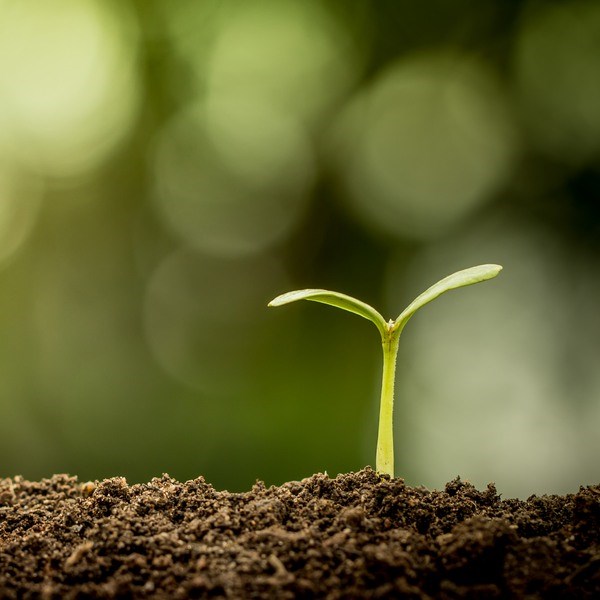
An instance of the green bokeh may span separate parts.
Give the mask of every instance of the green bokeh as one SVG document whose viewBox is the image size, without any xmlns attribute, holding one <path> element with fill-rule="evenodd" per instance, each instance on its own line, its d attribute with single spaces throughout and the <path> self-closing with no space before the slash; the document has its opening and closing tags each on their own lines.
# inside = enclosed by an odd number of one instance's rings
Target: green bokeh
<svg viewBox="0 0 600 600">
<path fill-rule="evenodd" d="M 217 487 L 243 491 L 259 478 L 273 484 L 323 471 L 332 474 L 374 464 L 380 360 L 378 333 L 360 319 L 310 304 L 273 312 L 265 306 L 275 295 L 292 289 L 321 287 L 352 294 L 392 318 L 427 286 L 454 270 L 486 262 L 502 263 L 506 271 L 487 290 L 452 293 L 411 321 L 401 343 L 396 414 L 397 474 L 414 483 L 438 487 L 458 474 L 481 485 L 494 478 L 504 494 L 564 492 L 598 480 L 600 405 L 600 266 L 600 104 L 598 93 L 600 9 L 594 0 L 553 3 L 491 1 L 487 2 L 183 1 L 174 3 L 56 0 L 46 3 L 0 0 L 0 473 L 35 479 L 66 471 L 88 480 L 122 474 L 135 483 L 166 472 L 182 480 L 202 474 Z"/>
</svg>

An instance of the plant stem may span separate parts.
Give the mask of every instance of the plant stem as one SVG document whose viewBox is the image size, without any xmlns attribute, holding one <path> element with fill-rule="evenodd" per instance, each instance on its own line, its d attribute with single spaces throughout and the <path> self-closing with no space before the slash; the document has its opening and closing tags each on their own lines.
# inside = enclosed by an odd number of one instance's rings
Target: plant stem
<svg viewBox="0 0 600 600">
<path fill-rule="evenodd" d="M 381 473 L 387 474 L 394 478 L 394 453 L 393 430 L 393 412 L 395 379 L 396 361 L 399 343 L 400 329 L 394 329 L 391 323 L 382 338 L 383 358 L 383 368 L 378 436 L 376 456 L 376 470 Z"/>
</svg>

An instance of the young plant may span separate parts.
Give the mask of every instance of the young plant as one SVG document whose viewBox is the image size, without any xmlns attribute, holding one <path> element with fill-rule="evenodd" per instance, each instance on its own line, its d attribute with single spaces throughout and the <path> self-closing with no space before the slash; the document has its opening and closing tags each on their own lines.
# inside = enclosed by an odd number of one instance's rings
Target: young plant
<svg viewBox="0 0 600 600">
<path fill-rule="evenodd" d="M 376 468 L 378 472 L 394 476 L 393 411 L 396 361 L 400 335 L 406 324 L 416 311 L 442 294 L 453 289 L 470 285 L 493 278 L 503 269 L 500 265 L 484 264 L 456 272 L 439 281 L 421 294 L 406 307 L 396 320 L 385 321 L 381 314 L 369 305 L 345 294 L 321 289 L 308 289 L 289 292 L 278 296 L 269 303 L 269 307 L 285 305 L 298 300 L 308 300 L 328 304 L 359 315 L 375 324 L 381 336 L 383 352 L 383 369 L 376 460 Z"/>
</svg>

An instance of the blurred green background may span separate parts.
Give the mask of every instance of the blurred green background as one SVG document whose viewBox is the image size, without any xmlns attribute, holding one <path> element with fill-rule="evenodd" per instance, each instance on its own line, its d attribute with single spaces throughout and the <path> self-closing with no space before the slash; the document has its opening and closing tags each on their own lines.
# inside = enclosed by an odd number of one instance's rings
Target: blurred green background
<svg viewBox="0 0 600 600">
<path fill-rule="evenodd" d="M 267 310 L 267 301 L 290 288 L 323 287 L 356 295 L 391 318 L 427 286 L 455 270 L 490 261 L 505 265 L 497 280 L 446 295 L 416 315 L 403 334 L 398 365 L 396 419 L 397 474 L 413 484 L 440 487 L 458 474 L 480 486 L 494 480 L 504 496 L 571 491 L 600 477 L 600 4 L 597 0 L 551 1 L 181 0 L 0 0 L 0 473 L 35 479 L 66 471 L 87 480 L 122 474 L 135 483 L 166 472 L 182 480 L 202 474 L 217 487 L 244 491 L 259 477 L 271 485 L 324 470 L 333 475 L 374 463 L 381 356 L 376 328 L 355 316 L 311 303 Z"/>
</svg>

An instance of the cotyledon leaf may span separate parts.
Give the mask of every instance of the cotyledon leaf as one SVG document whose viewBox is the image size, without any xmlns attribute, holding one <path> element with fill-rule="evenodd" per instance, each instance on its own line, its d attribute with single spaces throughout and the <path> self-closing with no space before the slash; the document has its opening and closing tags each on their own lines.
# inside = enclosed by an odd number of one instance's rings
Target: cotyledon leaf
<svg viewBox="0 0 600 600">
<path fill-rule="evenodd" d="M 400 315 L 395 321 L 386 322 L 379 312 L 367 304 L 344 294 L 321 289 L 309 289 L 293 291 L 280 295 L 270 302 L 268 306 L 279 306 L 300 300 L 309 300 L 331 305 L 359 315 L 373 322 L 380 332 L 383 344 L 383 368 L 379 424 L 376 455 L 376 470 L 394 477 L 393 409 L 394 399 L 395 370 L 399 339 L 402 329 L 413 314 L 420 308 L 444 293 L 453 289 L 474 284 L 495 277 L 502 269 L 501 265 L 485 264 L 460 271 L 446 277 L 435 284 L 417 297 Z"/>
<path fill-rule="evenodd" d="M 439 281 L 417 297 L 399 316 L 394 323 L 393 330 L 402 329 L 407 322 L 417 310 L 446 292 L 458 288 L 474 284 L 493 278 L 502 270 L 502 266 L 495 264 L 483 264 L 459 271 L 448 276 Z"/>
<path fill-rule="evenodd" d="M 318 302 L 340 308 L 358 315 L 373 322 L 377 327 L 383 337 L 389 328 L 381 314 L 369 305 L 350 296 L 341 293 L 320 289 L 306 289 L 293 291 L 278 296 L 269 303 L 267 306 L 274 307 L 283 305 L 300 300 L 306 300 Z"/>
</svg>

